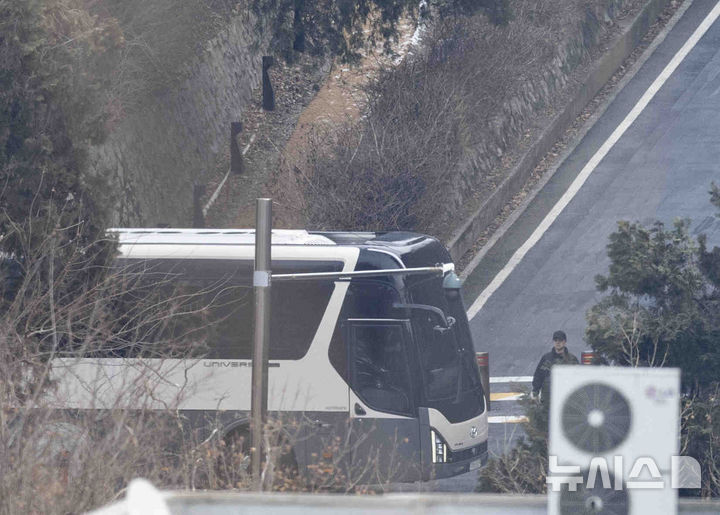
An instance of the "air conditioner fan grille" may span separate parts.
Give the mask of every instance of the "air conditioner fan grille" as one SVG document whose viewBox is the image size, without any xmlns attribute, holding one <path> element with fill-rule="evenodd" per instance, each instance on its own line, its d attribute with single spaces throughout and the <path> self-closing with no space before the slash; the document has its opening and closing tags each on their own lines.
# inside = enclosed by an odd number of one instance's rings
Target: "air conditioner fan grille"
<svg viewBox="0 0 720 515">
<path fill-rule="evenodd" d="M 561 419 L 562 428 L 566 438 L 574 445 L 584 451 L 596 455 L 604 453 L 616 447 L 622 443 L 630 432 L 631 420 L 631 412 L 629 404 L 623 395 L 616 389 L 604 384 L 591 383 L 577 389 L 569 395 L 562 406 Z"/>
</svg>

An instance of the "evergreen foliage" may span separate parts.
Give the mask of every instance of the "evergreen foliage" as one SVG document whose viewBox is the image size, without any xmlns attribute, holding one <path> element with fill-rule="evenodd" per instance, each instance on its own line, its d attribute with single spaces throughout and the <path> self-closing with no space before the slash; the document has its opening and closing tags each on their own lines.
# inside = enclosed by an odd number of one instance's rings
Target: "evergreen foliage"
<svg viewBox="0 0 720 515">
<path fill-rule="evenodd" d="M 382 40 L 386 51 L 390 51 L 392 40 L 397 37 L 397 24 L 403 15 L 414 17 L 421 15 L 428 16 L 435 12 L 441 17 L 453 13 L 471 14 L 481 9 L 487 12 L 493 23 L 505 24 L 511 18 L 509 0 L 431 0 L 420 5 L 419 0 L 252 0 L 252 6 L 262 23 L 270 22 L 275 50 L 292 60 L 292 50 L 308 50 L 316 54 L 340 55 L 345 61 L 359 58 L 358 50 L 368 43 L 373 45 Z"/>
<path fill-rule="evenodd" d="M 720 261 L 720 249 L 707 250 L 706 237 L 701 235 L 697 240 L 691 239 L 688 220 L 677 220 L 672 229 L 666 229 L 660 222 L 648 229 L 636 223 L 620 222 L 616 233 L 611 235 L 608 250 L 611 263 L 608 276 L 596 276 L 598 289 L 609 294 L 588 312 L 587 341 L 605 361 L 618 365 L 643 366 L 673 366 L 682 368 L 684 388 L 688 393 L 697 394 L 714 385 L 720 378 Z"/>
<path fill-rule="evenodd" d="M 648 229 L 636 223 L 620 222 L 616 233 L 611 235 L 608 250 L 611 263 L 608 275 L 596 277 L 598 289 L 609 294 L 588 312 L 587 341 L 598 354 L 601 361 L 622 366 L 671 366 L 681 368 L 683 388 L 681 431 L 682 440 L 681 453 L 696 458 L 702 466 L 702 489 L 683 492 L 688 495 L 720 496 L 720 399 L 718 391 L 720 380 L 720 248 L 708 249 L 705 234 L 693 240 L 689 232 L 689 220 L 677 220 L 671 230 L 658 223 Z M 710 191 L 711 203 L 720 208 L 720 191 L 714 183 Z"/>
</svg>

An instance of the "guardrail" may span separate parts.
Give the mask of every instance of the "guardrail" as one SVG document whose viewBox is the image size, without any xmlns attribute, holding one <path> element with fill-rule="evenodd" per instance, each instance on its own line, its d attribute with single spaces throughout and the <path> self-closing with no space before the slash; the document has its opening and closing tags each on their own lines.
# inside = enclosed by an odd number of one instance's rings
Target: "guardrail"
<svg viewBox="0 0 720 515">
<path fill-rule="evenodd" d="M 126 499 L 92 512 L 93 515 L 138 515 L 142 514 L 167 515 L 179 514 L 188 515 L 218 515 L 231 513 L 235 515 L 254 514 L 290 514 L 311 513 L 315 515 L 336 515 L 344 510 L 350 513 L 387 514 L 402 513 L 424 515 L 443 514 L 484 515 L 493 514 L 538 515 L 547 513 L 547 497 L 543 495 L 459 494 L 440 494 L 414 493 L 375 495 L 303 494 L 212 492 L 159 492 L 146 480 L 134 480 L 129 487 Z M 708 514 L 720 514 L 720 501 L 680 499 L 677 513 Z"/>
</svg>

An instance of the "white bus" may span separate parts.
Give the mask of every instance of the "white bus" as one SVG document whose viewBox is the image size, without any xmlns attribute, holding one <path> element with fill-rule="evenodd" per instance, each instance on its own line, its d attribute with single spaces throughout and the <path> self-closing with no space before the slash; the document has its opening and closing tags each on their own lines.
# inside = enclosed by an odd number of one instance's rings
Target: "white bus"
<svg viewBox="0 0 720 515">
<path fill-rule="evenodd" d="M 443 265 L 445 276 L 405 274 L 272 283 L 269 364 L 268 411 L 309 421 L 293 444 L 294 459 L 301 471 L 314 463 L 329 435 L 351 444 L 346 466 L 372 455 L 394 464 L 380 463 L 379 468 L 393 469 L 387 480 L 414 481 L 453 476 L 481 466 L 487 456 L 488 423 L 487 411 L 465 310 L 449 254 L 435 238 L 408 232 L 309 232 L 301 230 L 274 230 L 272 234 L 272 274 L 393 270 Z M 53 360 L 55 402 L 65 409 L 96 410 L 120 407 L 178 410 L 194 428 L 223 435 L 246 430 L 249 423 L 254 306 L 252 285 L 255 230 L 169 229 L 112 229 L 119 239 L 118 265 L 141 275 L 159 275 L 182 287 L 182 294 L 198 293 L 204 304 L 202 324 L 194 317 L 193 337 L 204 343 L 191 355 L 165 354 L 148 342 L 135 354 L 125 349 L 82 357 L 63 357 Z M 151 392 L 146 398 L 125 395 L 130 389 Z"/>
</svg>

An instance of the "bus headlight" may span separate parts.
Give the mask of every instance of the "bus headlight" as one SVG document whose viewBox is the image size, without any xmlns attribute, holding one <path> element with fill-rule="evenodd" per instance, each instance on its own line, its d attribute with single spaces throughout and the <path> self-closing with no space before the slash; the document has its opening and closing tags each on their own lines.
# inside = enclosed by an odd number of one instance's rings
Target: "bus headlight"
<svg viewBox="0 0 720 515">
<path fill-rule="evenodd" d="M 445 463 L 447 460 L 447 446 L 439 435 L 437 435 L 435 431 L 431 430 L 432 461 L 432 463 Z"/>
</svg>

